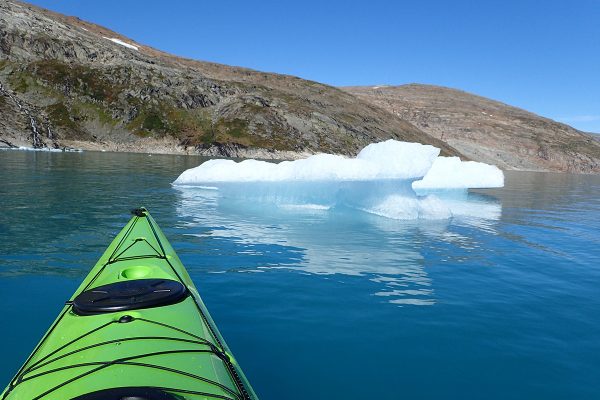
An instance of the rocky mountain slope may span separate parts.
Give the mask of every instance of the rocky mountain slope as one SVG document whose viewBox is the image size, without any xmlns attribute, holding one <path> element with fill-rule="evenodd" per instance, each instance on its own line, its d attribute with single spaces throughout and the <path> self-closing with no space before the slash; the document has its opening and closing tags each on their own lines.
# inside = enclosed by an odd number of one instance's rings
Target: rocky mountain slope
<svg viewBox="0 0 600 400">
<path fill-rule="evenodd" d="M 442 153 L 495 164 L 505 169 L 518 169 L 600 173 L 600 141 L 568 126 L 498 102 L 452 89 L 423 85 L 409 85 L 394 87 L 357 87 L 340 89 L 290 76 L 269 73 L 176 57 L 138 43 L 100 26 L 13 0 L 1 0 L 0 5 L 0 146 L 67 147 L 124 151 L 183 152 L 239 157 L 292 158 L 315 152 L 327 152 L 352 155 L 367 144 L 391 138 L 430 144 L 442 148 Z"/>
<path fill-rule="evenodd" d="M 69 146 L 104 149 L 143 151 L 192 151 L 210 155 L 286 158 L 304 152 L 326 152 L 353 154 L 369 143 L 390 138 L 432 144 L 442 148 L 444 154 L 459 154 L 456 150 L 388 112 L 337 88 L 293 77 L 179 58 L 137 43 L 103 27 L 12 0 L 1 0 L 0 9 L 0 144 L 7 146 L 24 145 L 56 147 Z"/>
<path fill-rule="evenodd" d="M 517 169 L 571 172 L 600 173 L 600 142 L 592 136 L 566 125 L 502 103 L 461 91 L 437 86 L 412 84 L 399 86 L 348 87 L 343 89 L 392 113 L 438 139 L 442 140 L 471 159 L 493 164 L 505 169 Z"/>
</svg>

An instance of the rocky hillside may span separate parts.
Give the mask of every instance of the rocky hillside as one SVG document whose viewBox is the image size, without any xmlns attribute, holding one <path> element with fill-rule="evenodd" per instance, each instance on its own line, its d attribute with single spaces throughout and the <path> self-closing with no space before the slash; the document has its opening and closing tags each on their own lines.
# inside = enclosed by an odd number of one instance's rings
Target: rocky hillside
<svg viewBox="0 0 600 400">
<path fill-rule="evenodd" d="M 504 169 L 546 170 L 568 172 L 600 173 L 600 142 L 592 136 L 566 125 L 502 103 L 461 91 L 437 86 L 412 84 L 400 86 L 349 87 L 344 90 L 376 105 L 411 123 L 428 134 L 447 143 L 471 159 L 494 164 Z"/>
<path fill-rule="evenodd" d="M 6 146 L 27 145 L 37 147 L 54 147 L 71 146 L 88 148 L 141 151 L 192 151 L 211 155 L 277 157 L 289 157 L 302 152 L 328 152 L 352 154 L 369 143 L 390 138 L 426 143 L 441 147 L 446 154 L 460 154 L 455 150 L 388 112 L 337 88 L 293 77 L 179 58 L 153 49 L 99 26 L 12 0 L 1 0 L 0 6 L 0 144 Z"/>
</svg>

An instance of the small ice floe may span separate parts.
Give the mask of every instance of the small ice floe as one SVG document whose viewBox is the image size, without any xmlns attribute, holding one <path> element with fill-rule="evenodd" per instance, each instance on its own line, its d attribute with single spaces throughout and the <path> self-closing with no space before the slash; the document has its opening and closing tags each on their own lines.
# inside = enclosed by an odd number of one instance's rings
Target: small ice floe
<svg viewBox="0 0 600 400">
<path fill-rule="evenodd" d="M 0 147 L 0 150 L 12 150 L 21 151 L 44 152 L 82 152 L 84 151 L 80 149 L 66 148 L 51 148 L 45 147 L 37 148 L 24 146 L 21 146 L 17 147 Z"/>
<path fill-rule="evenodd" d="M 12 150 L 26 151 L 45 152 L 62 152 L 62 149 L 49 148 L 45 147 L 41 148 L 36 148 L 24 146 L 20 146 L 16 148 L 12 148 Z"/>
<path fill-rule="evenodd" d="M 133 45 L 129 43 L 127 43 L 117 38 L 102 37 L 104 38 L 118 44 L 123 46 L 137 51 L 139 50 L 138 46 Z"/>
</svg>

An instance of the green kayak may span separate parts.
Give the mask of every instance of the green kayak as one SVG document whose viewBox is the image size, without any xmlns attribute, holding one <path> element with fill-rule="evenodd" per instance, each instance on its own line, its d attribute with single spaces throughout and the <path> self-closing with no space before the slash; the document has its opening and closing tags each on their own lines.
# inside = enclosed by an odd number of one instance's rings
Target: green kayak
<svg viewBox="0 0 600 400">
<path fill-rule="evenodd" d="M 111 244 L 60 313 L 58 317 L 0 397 L 3 400 L 68 400 L 109 400 L 258 399 L 218 331 L 187 272 L 171 246 L 146 209 L 133 210 L 134 216 Z"/>
</svg>

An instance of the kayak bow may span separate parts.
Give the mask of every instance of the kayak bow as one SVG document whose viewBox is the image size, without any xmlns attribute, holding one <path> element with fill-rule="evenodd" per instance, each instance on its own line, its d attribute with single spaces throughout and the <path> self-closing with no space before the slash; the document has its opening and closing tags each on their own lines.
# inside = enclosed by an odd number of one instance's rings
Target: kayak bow
<svg viewBox="0 0 600 400">
<path fill-rule="evenodd" d="M 171 246 L 146 209 L 133 210 L 134 216 L 113 241 L 60 313 L 58 317 L 0 397 L 3 400 L 66 400 L 118 400 L 125 399 L 148 400 L 190 400 L 207 399 L 256 400 L 256 396 L 218 331 L 187 272 Z"/>
</svg>

